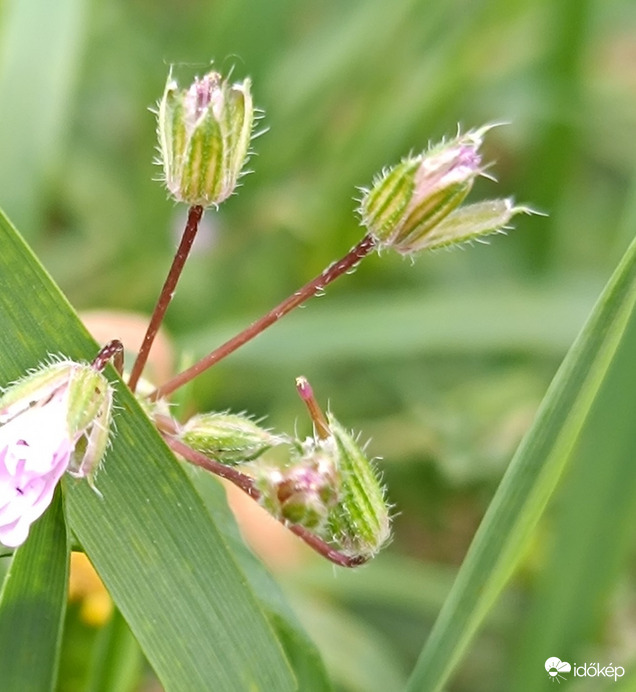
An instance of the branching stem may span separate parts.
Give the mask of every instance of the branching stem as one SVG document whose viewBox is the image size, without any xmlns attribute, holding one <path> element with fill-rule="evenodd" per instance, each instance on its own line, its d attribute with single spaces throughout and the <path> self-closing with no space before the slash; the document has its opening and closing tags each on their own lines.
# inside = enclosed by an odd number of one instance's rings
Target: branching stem
<svg viewBox="0 0 636 692">
<path fill-rule="evenodd" d="M 357 266 L 359 262 L 375 248 L 375 241 L 372 236 L 367 235 L 340 260 L 331 265 L 320 274 L 244 330 L 214 350 L 189 368 L 180 373 L 149 395 L 150 400 L 155 400 L 167 396 L 184 385 L 258 335 L 282 317 L 314 295 L 320 292 L 338 277 Z"/>
</svg>

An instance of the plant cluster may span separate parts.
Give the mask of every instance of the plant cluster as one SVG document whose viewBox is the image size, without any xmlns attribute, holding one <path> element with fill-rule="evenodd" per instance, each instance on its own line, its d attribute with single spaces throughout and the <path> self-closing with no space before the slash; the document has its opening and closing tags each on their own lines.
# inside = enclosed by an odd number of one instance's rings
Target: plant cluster
<svg viewBox="0 0 636 692">
<path fill-rule="evenodd" d="M 390 538 L 390 509 L 376 469 L 357 440 L 330 412 L 323 413 L 306 378 L 298 377 L 297 388 L 308 409 L 315 430 L 308 440 L 271 432 L 246 415 L 223 412 L 199 413 L 180 424 L 167 404 L 167 397 L 360 263 L 370 252 L 387 248 L 404 255 L 470 241 L 505 229 L 515 214 L 531 211 L 507 198 L 463 204 L 477 176 L 486 175 L 479 149 L 490 126 L 462 133 L 382 171 L 360 198 L 359 215 L 367 234 L 346 255 L 254 323 L 183 372 L 154 389 L 141 379 L 151 347 L 173 296 L 205 209 L 215 208 L 234 193 L 248 158 L 256 120 L 249 80 L 233 84 L 213 70 L 183 90 L 170 75 L 156 110 L 159 158 L 166 187 L 176 201 L 190 205 L 187 224 L 127 382 L 171 448 L 184 459 L 232 481 L 321 554 L 339 565 L 356 566 L 373 557 Z M 90 365 L 64 359 L 44 365 L 6 389 L 0 401 L 0 541 L 12 548 L 25 541 L 29 527 L 50 504 L 55 486 L 65 471 L 93 482 L 114 431 L 112 427 L 113 390 L 101 372 L 111 358 L 122 373 L 122 344 L 116 339 L 105 346 Z M 273 462 L 264 452 L 282 444 L 290 449 L 284 460 Z"/>
</svg>

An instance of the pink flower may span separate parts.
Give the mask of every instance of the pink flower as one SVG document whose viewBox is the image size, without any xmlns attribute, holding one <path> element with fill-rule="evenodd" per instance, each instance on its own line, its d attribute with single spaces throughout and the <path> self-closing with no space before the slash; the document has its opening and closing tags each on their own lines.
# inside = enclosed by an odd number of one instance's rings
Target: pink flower
<svg viewBox="0 0 636 692">
<path fill-rule="evenodd" d="M 0 542 L 8 547 L 17 547 L 26 540 L 31 524 L 42 515 L 52 500 L 55 487 L 69 465 L 75 444 L 68 431 L 67 416 L 68 406 L 66 396 L 58 394 L 41 406 L 34 406 L 21 412 L 0 428 Z"/>
<path fill-rule="evenodd" d="M 91 364 L 76 362 L 69 359 L 56 359 L 30 372 L 0 392 L 0 542 L 8 547 L 17 547 L 26 540 L 31 524 L 42 515 L 52 500 L 55 487 L 65 471 L 78 478 L 85 478 L 95 491 L 94 478 L 108 446 L 113 398 L 113 390 L 102 371 L 109 361 L 124 349 L 119 341 L 112 341 L 103 348 Z"/>
</svg>

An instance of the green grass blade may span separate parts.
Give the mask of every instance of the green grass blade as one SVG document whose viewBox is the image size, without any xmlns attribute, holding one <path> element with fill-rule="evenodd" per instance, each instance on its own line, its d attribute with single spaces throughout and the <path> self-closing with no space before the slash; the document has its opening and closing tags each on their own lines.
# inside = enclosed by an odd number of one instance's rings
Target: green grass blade
<svg viewBox="0 0 636 692">
<path fill-rule="evenodd" d="M 92 663 L 89 680 L 86 686 L 86 692 L 133 692 L 139 688 L 144 663 L 142 653 L 127 624 L 116 608 L 109 622 L 99 633 L 96 643 Z"/>
<path fill-rule="evenodd" d="M 524 439 L 503 479 L 473 542 L 452 589 L 418 661 L 409 684 L 409 690 L 439 690 L 448 678 L 470 640 L 526 550 L 534 528 L 580 440 L 590 413 L 607 378 L 611 376 L 621 352 L 631 344 L 636 298 L 636 242 L 627 252 L 578 339 L 567 355 L 548 392 L 532 427 Z"/>
<path fill-rule="evenodd" d="M 181 465 L 175 460 L 128 390 L 120 383 L 116 393 L 116 435 L 96 484 L 104 497 L 97 496 L 84 482 L 66 482 L 66 510 L 71 526 L 167 690 L 292 690 L 296 684 L 280 645 L 251 589 Z M 55 285 L 50 280 L 5 217 L 0 217 L 0 348 L 4 356 L 0 365 L 0 380 L 8 382 L 52 352 L 61 352 L 72 358 L 92 359 L 96 347 Z"/>
<path fill-rule="evenodd" d="M 58 488 L 50 507 L 42 518 L 33 525 L 28 539 L 15 553 L 0 596 L 0 686 L 3 692 L 41 692 L 54 689 L 57 674 L 64 618 L 66 607 L 69 564 L 69 548 L 64 520 L 61 493 Z"/>
<path fill-rule="evenodd" d="M 5 4 L 0 31 L 0 91 L 3 105 L 0 111 L 0 150 L 3 154 L 0 169 L 0 202 L 21 227 L 33 232 L 37 228 L 43 200 L 47 198 L 43 193 L 47 175 L 55 165 L 64 135 L 68 130 L 69 111 L 73 101 L 71 97 L 86 29 L 86 0 L 62 0 L 52 3 L 42 0 L 23 0 Z"/>
<path fill-rule="evenodd" d="M 631 319 L 625 328 L 620 345 L 603 381 L 574 449 L 571 461 L 550 520 L 550 540 L 545 540 L 547 558 L 538 576 L 538 583 L 526 622 L 525 632 L 519 643 L 520 658 L 516 662 L 510 681 L 515 691 L 530 692 L 548 687 L 549 681 L 540 663 L 553 656 L 572 662 L 584 662 L 607 610 L 610 594 L 633 549 L 636 526 L 636 483 L 634 410 L 636 405 L 636 370 L 633 363 L 636 350 L 636 320 Z M 625 663 L 612 651 L 604 665 Z"/>
<path fill-rule="evenodd" d="M 241 538 L 237 525 L 225 499 L 225 492 L 218 480 L 196 468 L 191 468 L 189 472 L 209 509 L 213 511 L 216 523 L 262 604 L 266 614 L 276 633 L 295 672 L 299 690 L 303 692 L 328 692 L 333 689 L 320 655 L 285 599 L 280 588 L 262 563 L 254 555 Z"/>
</svg>

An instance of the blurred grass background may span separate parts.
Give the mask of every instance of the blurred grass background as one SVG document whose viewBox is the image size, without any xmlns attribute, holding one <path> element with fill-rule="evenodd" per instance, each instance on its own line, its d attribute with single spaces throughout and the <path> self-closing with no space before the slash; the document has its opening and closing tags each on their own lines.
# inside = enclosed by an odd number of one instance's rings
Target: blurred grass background
<svg viewBox="0 0 636 692">
<path fill-rule="evenodd" d="M 186 216 L 154 181 L 154 119 L 147 109 L 160 97 L 170 64 L 184 84 L 209 65 L 253 79 L 255 102 L 266 112 L 243 188 L 216 213 L 208 212 L 197 251 L 189 264 L 165 323 L 184 360 L 202 355 L 345 253 L 362 234 L 354 213 L 356 186 L 367 185 L 379 169 L 445 135 L 488 122 L 509 122 L 488 135 L 484 152 L 500 182 L 480 181 L 473 196 L 515 196 L 549 216 L 518 218 L 515 231 L 489 245 L 419 257 L 414 264 L 389 254 L 369 259 L 355 272 L 199 380 L 188 394 L 191 407 L 247 410 L 282 429 L 308 430 L 292 382 L 302 372 L 343 421 L 371 438 L 370 451 L 383 457 L 382 467 L 396 511 L 395 538 L 386 555 L 360 574 L 332 576 L 329 567 L 312 563 L 284 577 L 343 690 L 393 689 L 404 681 L 498 481 L 561 360 L 636 228 L 636 7 L 631 0 L 419 0 L 229 1 L 5 0 L 0 3 L 0 203 L 78 310 L 104 308 L 150 312 Z M 517 629 L 531 600 L 550 536 L 549 520 L 535 550 L 449 688 L 458 692 L 505 689 Z M 633 625 L 623 621 L 635 598 L 624 573 L 585 643 L 591 646 L 633 636 Z"/>
</svg>

